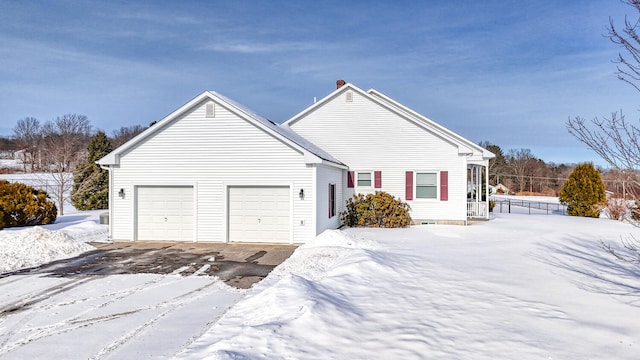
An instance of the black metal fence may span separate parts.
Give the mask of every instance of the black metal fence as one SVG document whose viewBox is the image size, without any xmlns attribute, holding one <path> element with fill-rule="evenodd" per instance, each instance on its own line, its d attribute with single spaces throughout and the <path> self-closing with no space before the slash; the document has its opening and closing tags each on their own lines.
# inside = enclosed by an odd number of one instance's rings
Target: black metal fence
<svg viewBox="0 0 640 360">
<path fill-rule="evenodd" d="M 566 215 L 566 205 L 559 203 L 553 203 L 520 199 L 498 198 L 492 198 L 489 200 L 496 202 L 492 212 L 509 213 L 518 210 L 517 212 L 522 213 L 523 208 L 527 214 L 547 214 Z"/>
</svg>

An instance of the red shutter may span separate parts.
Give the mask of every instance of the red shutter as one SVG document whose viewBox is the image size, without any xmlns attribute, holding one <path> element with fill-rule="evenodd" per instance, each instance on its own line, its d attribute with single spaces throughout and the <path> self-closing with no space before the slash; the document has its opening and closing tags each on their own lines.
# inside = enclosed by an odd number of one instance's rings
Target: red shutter
<svg viewBox="0 0 640 360">
<path fill-rule="evenodd" d="M 374 171 L 374 182 L 375 188 L 379 189 L 380 188 L 382 187 L 381 172 L 382 171 Z"/>
<path fill-rule="evenodd" d="M 354 171 L 348 171 L 347 184 L 348 188 L 354 188 Z"/>
<path fill-rule="evenodd" d="M 440 174 L 440 200 L 443 201 L 447 201 L 448 199 L 448 171 L 441 171 Z"/>
<path fill-rule="evenodd" d="M 413 172 L 411 171 L 406 171 L 405 195 L 405 200 L 412 200 L 413 198 Z"/>
</svg>

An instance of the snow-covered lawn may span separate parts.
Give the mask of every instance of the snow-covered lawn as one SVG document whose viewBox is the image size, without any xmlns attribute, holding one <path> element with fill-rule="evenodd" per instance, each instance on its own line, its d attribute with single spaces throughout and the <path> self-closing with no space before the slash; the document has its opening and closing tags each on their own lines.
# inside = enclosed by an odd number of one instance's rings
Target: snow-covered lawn
<svg viewBox="0 0 640 360">
<path fill-rule="evenodd" d="M 0 358 L 96 358 L 351 359 L 640 359 L 640 266 L 615 261 L 598 246 L 600 240 L 617 244 L 621 237 L 633 235 L 640 239 L 640 229 L 616 221 L 550 215 L 495 214 L 491 221 L 465 227 L 425 225 L 404 229 L 353 229 L 326 232 L 302 247 L 260 283 L 248 290 L 235 290 L 213 278 L 203 276 L 155 275 L 128 275 L 64 278 L 28 275 L 0 277 Z M 51 225 L 76 240 L 82 239 L 82 226 L 95 237 L 95 228 L 78 214 L 70 226 Z M 11 230 L 17 235 L 24 230 Z"/>
<path fill-rule="evenodd" d="M 196 359 L 211 356 L 220 358 L 363 359 L 636 359 L 640 356 L 640 267 L 614 261 L 598 247 L 598 240 L 616 242 L 623 236 L 640 234 L 640 230 L 629 225 L 608 220 L 553 216 L 501 214 L 491 221 L 466 227 L 430 225 L 401 230 L 355 229 L 323 235 L 313 243 L 299 248 L 292 258 L 232 308 L 205 334 L 186 349 L 180 356 Z"/>
</svg>

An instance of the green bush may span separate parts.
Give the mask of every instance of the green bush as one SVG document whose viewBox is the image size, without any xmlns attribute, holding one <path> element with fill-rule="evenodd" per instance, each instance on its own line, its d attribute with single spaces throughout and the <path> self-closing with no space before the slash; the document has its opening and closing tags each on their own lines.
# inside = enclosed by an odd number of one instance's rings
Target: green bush
<svg viewBox="0 0 640 360">
<path fill-rule="evenodd" d="M 606 201 L 605 187 L 600 174 L 591 163 L 585 163 L 576 166 L 570 175 L 567 181 L 561 188 L 559 199 L 562 203 L 568 205 L 567 209 L 567 213 L 572 216 L 593 217 L 599 217 L 600 212 Z"/>
<path fill-rule="evenodd" d="M 382 227 L 386 228 L 405 227 L 411 224 L 410 209 L 409 205 L 395 198 L 391 195 L 385 192 L 378 191 L 374 194 L 357 194 L 348 200 L 346 206 L 346 210 L 341 213 L 341 219 L 344 225 L 360 227 Z"/>
<path fill-rule="evenodd" d="M 11 183 L 5 180 L 0 180 L 0 229 L 7 227 L 39 225 L 52 223 L 56 220 L 57 214 L 57 209 L 54 203 L 48 197 L 46 192 L 21 183 Z"/>
</svg>

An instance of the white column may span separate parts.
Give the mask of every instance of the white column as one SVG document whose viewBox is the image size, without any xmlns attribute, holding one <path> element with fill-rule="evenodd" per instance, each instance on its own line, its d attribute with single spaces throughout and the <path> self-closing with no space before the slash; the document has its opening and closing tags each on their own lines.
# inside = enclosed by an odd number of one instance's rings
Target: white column
<svg viewBox="0 0 640 360">
<path fill-rule="evenodd" d="M 485 182 L 486 188 L 485 186 L 486 198 L 486 219 L 489 219 L 489 182 L 488 165 L 488 161 L 487 159 L 486 164 L 484 167 L 485 171 Z"/>
<path fill-rule="evenodd" d="M 476 174 L 476 185 L 475 185 L 477 190 L 476 193 L 476 203 L 480 203 L 481 201 L 482 190 L 481 183 L 481 167 L 476 165 L 474 165 L 475 170 Z"/>
</svg>

